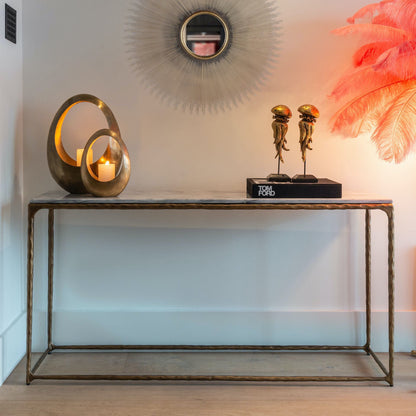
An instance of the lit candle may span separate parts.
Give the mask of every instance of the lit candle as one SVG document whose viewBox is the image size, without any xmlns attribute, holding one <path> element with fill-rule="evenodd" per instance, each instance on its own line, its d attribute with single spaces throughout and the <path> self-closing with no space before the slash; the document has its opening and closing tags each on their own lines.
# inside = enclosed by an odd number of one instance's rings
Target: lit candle
<svg viewBox="0 0 416 416">
<path fill-rule="evenodd" d="M 115 164 L 109 163 L 109 161 L 106 161 L 105 164 L 98 164 L 98 178 L 100 182 L 105 182 L 113 180 L 115 177 Z"/>
<path fill-rule="evenodd" d="M 79 167 L 81 166 L 81 162 L 84 150 L 85 149 L 77 149 L 77 166 Z M 90 149 L 87 156 L 87 164 L 90 165 L 93 163 L 93 151 L 94 150 Z"/>
</svg>

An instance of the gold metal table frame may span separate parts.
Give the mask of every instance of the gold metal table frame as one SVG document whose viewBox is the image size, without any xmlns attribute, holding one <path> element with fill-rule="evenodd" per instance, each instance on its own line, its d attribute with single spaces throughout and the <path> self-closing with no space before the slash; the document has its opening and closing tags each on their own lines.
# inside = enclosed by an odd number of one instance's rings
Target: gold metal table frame
<svg viewBox="0 0 416 416">
<path fill-rule="evenodd" d="M 27 350 L 26 383 L 30 384 L 34 380 L 133 380 L 144 381 L 148 380 L 199 381 L 215 381 L 292 382 L 355 382 L 384 381 L 393 387 L 394 337 L 394 226 L 393 205 L 391 200 L 357 199 L 314 200 L 310 199 L 297 200 L 261 199 L 249 199 L 242 195 L 196 199 L 185 198 L 151 198 L 137 195 L 123 198 L 98 198 L 69 195 L 65 196 L 59 193 L 51 193 L 32 200 L 28 205 L 27 293 Z M 150 345 L 57 345 L 53 343 L 52 334 L 54 243 L 54 218 L 55 210 L 170 210 L 182 210 L 361 210 L 365 212 L 365 243 L 366 341 L 364 345 L 333 346 L 327 345 Z M 47 356 L 55 350 L 151 350 L 262 351 L 356 351 L 361 350 L 374 359 L 384 376 L 244 376 L 222 375 L 123 375 L 37 374 L 37 371 Z M 388 264 L 388 333 L 389 347 L 387 368 L 371 348 L 371 213 L 375 210 L 382 210 L 387 216 L 388 224 L 387 228 L 388 248 L 387 258 Z M 48 210 L 48 299 L 47 322 L 48 346 L 32 368 L 32 329 L 33 307 L 34 251 L 34 230 L 35 214 L 41 210 Z"/>
</svg>

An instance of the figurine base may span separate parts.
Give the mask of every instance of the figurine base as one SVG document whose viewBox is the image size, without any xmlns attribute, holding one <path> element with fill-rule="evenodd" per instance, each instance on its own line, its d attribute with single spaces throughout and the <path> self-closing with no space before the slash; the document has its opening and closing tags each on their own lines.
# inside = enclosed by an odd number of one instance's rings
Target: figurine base
<svg viewBox="0 0 416 416">
<path fill-rule="evenodd" d="M 287 182 L 285 183 L 271 182 L 266 179 L 248 178 L 247 181 L 247 191 L 248 197 L 257 198 L 342 198 L 342 184 L 333 181 L 325 178 L 319 178 L 316 183 L 297 183 Z"/>
<path fill-rule="evenodd" d="M 295 183 L 318 183 L 318 179 L 313 175 L 309 175 L 299 174 L 300 175 L 296 175 L 292 178 L 292 182 Z"/>
<path fill-rule="evenodd" d="M 267 177 L 267 181 L 272 182 L 291 182 L 291 178 L 288 175 L 284 174 L 271 174 Z"/>
</svg>

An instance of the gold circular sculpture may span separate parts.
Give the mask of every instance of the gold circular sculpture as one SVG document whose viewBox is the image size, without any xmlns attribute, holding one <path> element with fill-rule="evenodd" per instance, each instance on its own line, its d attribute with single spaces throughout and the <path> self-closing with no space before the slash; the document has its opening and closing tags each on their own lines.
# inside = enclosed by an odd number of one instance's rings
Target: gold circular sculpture
<svg viewBox="0 0 416 416">
<path fill-rule="evenodd" d="M 214 59 L 224 53 L 229 45 L 230 36 L 229 35 L 229 26 L 219 14 L 209 11 L 199 11 L 189 16 L 182 25 L 180 33 L 181 44 L 183 48 L 191 57 L 202 60 L 209 60 Z M 202 30 L 197 27 L 205 22 L 210 24 L 211 29 L 210 33 L 200 31 Z M 205 48 L 205 52 L 196 50 L 198 44 Z"/>
<path fill-rule="evenodd" d="M 93 134 L 85 146 L 81 162 L 81 175 L 82 181 L 88 193 L 100 197 L 113 197 L 118 195 L 125 189 L 130 177 L 130 161 L 128 151 L 121 137 L 114 131 L 107 129 L 102 129 Z M 99 165 L 104 163 L 87 164 L 88 154 L 95 142 L 99 139 L 105 136 L 111 137 L 109 144 L 106 151 L 102 157 L 98 162 L 104 162 L 115 165 L 115 178 L 108 181 L 103 181 L 99 179 Z"/>
<path fill-rule="evenodd" d="M 62 126 L 66 116 L 71 108 L 80 103 L 85 102 L 96 105 L 103 112 L 108 124 L 108 129 L 115 133 L 119 137 L 121 137 L 118 124 L 110 108 L 101 100 L 93 95 L 85 94 L 81 94 L 72 97 L 65 102 L 59 109 L 54 118 L 49 131 L 47 147 L 47 156 L 49 168 L 52 176 L 59 185 L 68 192 L 75 194 L 83 194 L 88 192 L 82 181 L 81 174 L 81 170 L 76 161 L 66 152 L 62 142 Z M 106 153 L 111 150 L 107 148 Z M 95 168 L 96 163 L 91 166 Z"/>
</svg>

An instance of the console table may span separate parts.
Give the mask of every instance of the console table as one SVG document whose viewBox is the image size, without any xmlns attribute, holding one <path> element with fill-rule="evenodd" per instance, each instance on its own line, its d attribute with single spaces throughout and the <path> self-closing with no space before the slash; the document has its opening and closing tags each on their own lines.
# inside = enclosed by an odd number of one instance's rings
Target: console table
<svg viewBox="0 0 416 416">
<path fill-rule="evenodd" d="M 167 380 L 208 381 L 245 381 L 288 382 L 305 381 L 331 382 L 384 381 L 393 386 L 394 298 L 394 230 L 393 205 L 391 200 L 374 199 L 356 196 L 339 199 L 251 199 L 242 194 L 210 194 L 190 196 L 178 194 L 167 194 L 155 195 L 143 194 L 129 195 L 124 193 L 122 197 L 110 198 L 97 198 L 85 196 L 68 195 L 58 192 L 45 194 L 30 201 L 28 205 L 27 296 L 27 355 L 26 378 L 27 385 L 37 379 L 76 380 Z M 329 345 L 159 345 L 55 345 L 52 338 L 54 241 L 54 215 L 56 210 L 173 210 L 179 210 L 362 210 L 365 214 L 365 245 L 366 341 L 364 345 L 333 346 Z M 145 374 L 129 375 L 93 375 L 77 374 L 67 375 L 57 374 L 53 375 L 36 374 L 46 356 L 56 350 L 185 350 L 278 351 L 362 351 L 372 357 L 384 375 L 380 376 L 324 376 L 318 377 L 284 376 L 180 375 L 149 375 Z M 388 331 L 389 345 L 388 364 L 386 368 L 371 347 L 371 213 L 375 210 L 383 211 L 387 216 L 387 229 L 388 251 L 385 256 L 388 266 Z M 36 363 L 32 367 L 32 327 L 33 305 L 34 255 L 34 230 L 35 214 L 41 210 L 48 211 L 48 346 Z"/>
</svg>

